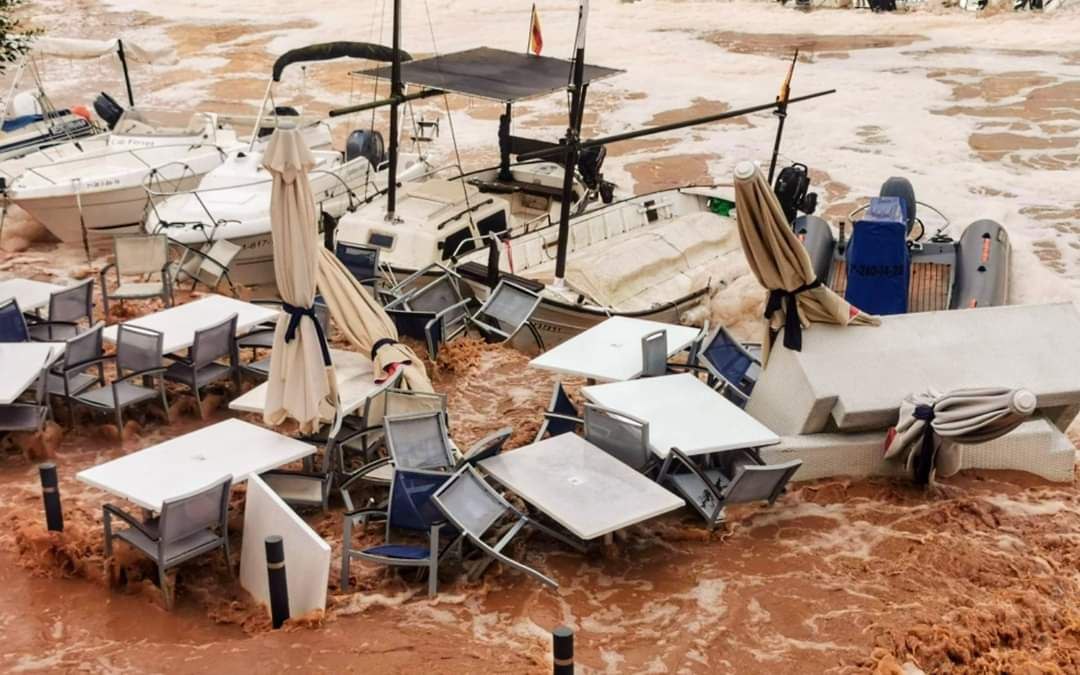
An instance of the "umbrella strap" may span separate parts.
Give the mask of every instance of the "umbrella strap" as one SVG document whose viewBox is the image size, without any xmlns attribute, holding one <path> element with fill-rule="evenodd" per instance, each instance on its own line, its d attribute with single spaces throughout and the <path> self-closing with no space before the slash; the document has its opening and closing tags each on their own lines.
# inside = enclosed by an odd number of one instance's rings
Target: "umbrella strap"
<svg viewBox="0 0 1080 675">
<path fill-rule="evenodd" d="M 299 307 L 282 301 L 282 309 L 290 315 L 284 339 L 287 344 L 295 339 L 301 321 L 304 316 L 309 317 L 314 324 L 323 358 L 324 364 L 327 368 L 332 365 L 328 342 L 322 326 L 315 314 L 314 307 Z"/>
<path fill-rule="evenodd" d="M 802 326 L 798 317 L 797 302 L 797 295 L 821 286 L 823 282 L 819 277 L 812 282 L 792 290 L 780 289 L 773 289 L 769 292 L 764 315 L 766 319 L 771 319 L 774 313 L 783 309 L 786 304 L 784 347 L 794 351 L 801 351 L 802 343 Z"/>
<path fill-rule="evenodd" d="M 925 485 L 929 483 L 930 477 L 935 461 L 936 450 L 935 435 L 932 423 L 935 418 L 935 411 L 932 405 L 917 405 L 913 413 L 913 417 L 924 422 L 923 433 L 921 443 L 921 448 L 914 465 L 915 479 L 916 484 Z"/>
</svg>

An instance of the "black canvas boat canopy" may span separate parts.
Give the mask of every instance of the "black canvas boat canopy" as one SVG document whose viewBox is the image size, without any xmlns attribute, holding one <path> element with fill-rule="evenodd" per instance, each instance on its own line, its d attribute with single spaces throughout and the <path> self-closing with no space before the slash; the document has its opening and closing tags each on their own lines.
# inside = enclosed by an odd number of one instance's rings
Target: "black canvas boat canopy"
<svg viewBox="0 0 1080 675">
<path fill-rule="evenodd" d="M 358 42 L 339 41 L 316 44 L 290 50 L 281 55 L 273 64 L 272 79 L 276 82 L 280 81 L 282 73 L 286 67 L 292 64 L 301 62 L 326 61 L 343 58 L 365 59 L 388 62 L 392 61 L 394 54 L 393 48 L 375 44 Z M 400 52 L 402 61 L 409 61 L 412 57 L 405 52 Z"/>
<path fill-rule="evenodd" d="M 568 84 L 572 63 L 567 60 L 483 47 L 417 60 L 401 64 L 401 75 L 403 83 L 442 91 L 509 103 L 565 90 Z M 584 82 L 606 78 L 624 72 L 618 69 L 589 65 L 584 66 Z M 361 75 L 389 79 L 391 70 L 389 66 L 357 72 Z"/>
</svg>

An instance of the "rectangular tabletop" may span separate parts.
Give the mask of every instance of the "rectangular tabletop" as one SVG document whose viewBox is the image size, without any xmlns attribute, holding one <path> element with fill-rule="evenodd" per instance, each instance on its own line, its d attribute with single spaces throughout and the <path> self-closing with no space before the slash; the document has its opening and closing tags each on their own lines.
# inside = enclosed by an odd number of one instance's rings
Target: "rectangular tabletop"
<svg viewBox="0 0 1080 675">
<path fill-rule="evenodd" d="M 590 540 L 682 507 L 685 503 L 682 499 L 575 434 L 567 433 L 507 452 L 481 462 L 480 466 L 495 479 L 583 540 Z"/>
<path fill-rule="evenodd" d="M 668 357 L 688 347 L 700 332 L 697 328 L 619 316 L 611 317 L 538 356 L 530 362 L 531 366 L 566 374 L 580 376 L 600 381 L 618 381 L 629 380 L 639 376 L 643 370 L 641 340 L 643 336 L 659 329 L 667 330 Z"/>
<path fill-rule="evenodd" d="M 65 349 L 65 343 L 45 342 L 29 342 L 27 343 L 0 343 L 0 404 L 11 404 L 38 378 L 48 359 L 49 364 L 61 357 Z"/>
<path fill-rule="evenodd" d="M 64 289 L 61 285 L 27 279 L 15 278 L 0 281 L 0 304 L 11 298 L 15 298 L 22 312 L 33 312 L 48 305 L 51 294 Z"/>
<path fill-rule="evenodd" d="M 277 319 L 280 310 L 219 295 L 210 295 L 200 299 L 125 322 L 125 324 L 155 330 L 164 333 L 163 353 L 168 354 L 188 348 L 193 344 L 195 332 L 225 320 L 234 313 L 238 315 L 237 335 L 243 335 L 259 324 Z M 104 339 L 113 343 L 117 341 L 118 325 L 105 327 L 103 334 Z"/>
<path fill-rule="evenodd" d="M 757 420 L 691 374 L 679 374 L 615 383 L 583 387 L 582 394 L 593 403 L 632 415 L 649 422 L 649 439 L 654 453 L 662 458 L 667 456 L 671 447 L 677 447 L 689 456 L 743 448 L 757 448 L 778 443 L 779 437 Z"/>
<path fill-rule="evenodd" d="M 246 481 L 248 477 L 292 462 L 315 452 L 315 448 L 308 444 L 239 419 L 229 419 L 80 472 L 75 476 L 79 480 L 153 511 L 160 511 L 164 501 L 196 490 L 227 474 L 232 474 L 234 484 Z"/>
<path fill-rule="evenodd" d="M 351 414 L 363 406 L 369 396 L 380 389 L 381 385 L 375 383 L 372 362 L 360 353 L 331 349 L 331 356 L 334 366 L 338 389 L 342 407 L 342 414 Z M 263 413 L 268 385 L 265 381 L 229 403 L 229 408 L 238 412 Z"/>
</svg>

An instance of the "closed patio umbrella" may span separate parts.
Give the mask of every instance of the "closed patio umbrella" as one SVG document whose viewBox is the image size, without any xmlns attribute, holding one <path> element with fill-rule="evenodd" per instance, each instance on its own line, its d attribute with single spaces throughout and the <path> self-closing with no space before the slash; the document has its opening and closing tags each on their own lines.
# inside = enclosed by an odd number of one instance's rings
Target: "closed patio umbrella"
<svg viewBox="0 0 1080 675">
<path fill-rule="evenodd" d="M 297 129 L 278 128 L 270 140 L 263 157 L 263 164 L 273 179 L 270 209 L 276 284 L 285 311 L 276 324 L 264 414 L 266 424 L 279 425 L 291 417 L 299 423 L 301 434 L 316 433 L 324 420 L 334 420 L 337 400 L 336 381 L 325 336 L 319 323 L 315 320 L 314 309 L 320 244 L 317 231 L 316 212 L 307 173 L 315 161 Z"/>
<path fill-rule="evenodd" d="M 927 484 L 934 470 L 943 477 L 955 474 L 962 466 L 962 449 L 958 444 L 975 444 L 998 438 L 1013 430 L 1033 413 L 1036 406 L 1036 396 L 1028 390 L 988 387 L 959 389 L 943 394 L 930 390 L 924 393 L 908 395 L 901 406 L 898 423 L 886 439 L 885 454 L 886 459 L 904 459 L 907 469 L 912 470 L 916 483 Z"/>
<path fill-rule="evenodd" d="M 851 305 L 816 278 L 808 252 L 792 230 L 774 193 L 757 167 L 751 162 L 740 162 L 735 169 L 736 214 L 741 243 L 749 265 L 758 281 L 769 291 L 765 312 L 766 332 L 763 342 L 763 360 L 767 361 L 772 344 L 780 329 L 784 327 L 784 347 L 800 352 L 802 346 L 801 331 L 812 322 L 846 325 L 881 325 L 878 317 L 866 314 Z"/>
<path fill-rule="evenodd" d="M 348 340 L 363 353 L 370 355 L 377 378 L 389 376 L 397 368 L 404 368 L 403 381 L 408 389 L 421 392 L 433 392 L 432 386 L 421 361 L 411 349 L 398 341 L 398 333 L 395 325 L 385 311 L 359 282 L 329 250 L 321 249 L 318 268 L 318 287 L 330 310 L 331 315 Z"/>
</svg>

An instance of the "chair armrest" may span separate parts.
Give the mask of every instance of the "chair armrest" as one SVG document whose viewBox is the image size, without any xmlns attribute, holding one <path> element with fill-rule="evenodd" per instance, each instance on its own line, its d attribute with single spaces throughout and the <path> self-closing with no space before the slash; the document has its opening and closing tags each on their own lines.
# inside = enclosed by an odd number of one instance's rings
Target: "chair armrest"
<svg viewBox="0 0 1080 675">
<path fill-rule="evenodd" d="M 488 435 L 470 446 L 455 466 L 455 470 L 467 464 L 474 464 L 482 459 L 498 454 L 513 432 L 512 427 L 504 427 Z"/>
<path fill-rule="evenodd" d="M 70 371 L 91 366 L 94 365 L 103 364 L 108 361 L 112 361 L 116 359 L 116 353 L 107 355 L 81 362 L 77 364 L 73 364 L 67 369 Z"/>
<path fill-rule="evenodd" d="M 384 457 L 364 465 L 350 474 L 346 480 L 342 482 L 339 488 L 342 491 L 347 491 L 355 481 L 359 481 L 372 471 L 376 469 L 391 463 L 390 458 Z"/>
<path fill-rule="evenodd" d="M 163 373 L 167 369 L 164 367 L 156 367 L 158 368 L 153 368 L 135 372 L 116 378 L 113 382 L 114 385 L 134 378 Z"/>
<path fill-rule="evenodd" d="M 366 509 L 359 509 L 346 512 L 343 517 L 346 520 L 352 520 L 354 523 L 359 520 L 364 519 L 380 518 L 384 519 L 388 518 L 388 511 L 384 509 L 374 509 L 368 508 Z M 347 546 L 349 542 L 342 542 Z"/>
<path fill-rule="evenodd" d="M 466 315 L 466 322 L 476 326 L 483 333 L 491 333 L 500 336 L 504 341 L 509 339 L 514 336 L 512 333 L 508 333 L 500 328 L 493 326 L 486 322 L 478 318 L 474 315 L 470 316 Z M 520 326 L 514 331 L 520 330 Z"/>
<path fill-rule="evenodd" d="M 152 541 L 157 541 L 158 537 L 152 532 L 139 520 L 130 514 L 111 504 L 105 504 L 103 507 L 103 512 L 108 515 L 117 517 L 130 525 L 139 531 Z"/>
<path fill-rule="evenodd" d="M 542 414 L 544 418 L 550 420 L 557 420 L 569 422 L 573 422 L 577 424 L 584 424 L 584 418 L 546 411 Z"/>
</svg>

